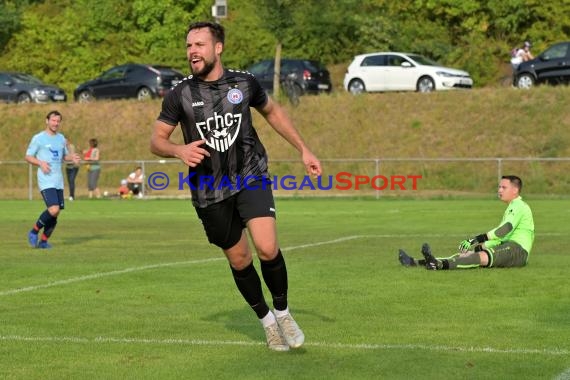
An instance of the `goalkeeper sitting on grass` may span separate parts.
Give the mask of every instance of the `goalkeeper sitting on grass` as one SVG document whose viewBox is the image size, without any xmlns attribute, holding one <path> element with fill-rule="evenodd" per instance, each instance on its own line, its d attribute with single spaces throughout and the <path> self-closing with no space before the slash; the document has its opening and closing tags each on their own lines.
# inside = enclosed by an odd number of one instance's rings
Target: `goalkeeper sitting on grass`
<svg viewBox="0 0 570 380">
<path fill-rule="evenodd" d="M 500 225 L 488 232 L 463 241 L 459 244 L 459 252 L 449 258 L 436 258 L 432 255 L 430 246 L 426 243 L 422 246 L 421 250 L 424 260 L 418 260 L 411 257 L 403 250 L 399 249 L 399 260 L 401 264 L 408 267 L 415 266 L 424 266 L 430 270 L 461 269 L 484 267 L 521 267 L 526 265 L 534 240 L 534 225 L 532 212 L 528 204 L 523 201 L 520 195 L 522 188 L 522 180 L 516 176 L 503 176 L 500 182 L 498 190 L 498 197 L 508 205 Z"/>
</svg>

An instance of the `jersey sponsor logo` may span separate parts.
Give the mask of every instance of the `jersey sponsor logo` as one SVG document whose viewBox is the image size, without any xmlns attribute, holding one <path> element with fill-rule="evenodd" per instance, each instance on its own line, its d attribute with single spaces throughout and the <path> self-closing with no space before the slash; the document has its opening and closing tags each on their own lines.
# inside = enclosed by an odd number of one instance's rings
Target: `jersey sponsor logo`
<svg viewBox="0 0 570 380">
<path fill-rule="evenodd" d="M 192 103 L 192 107 L 197 107 L 204 106 L 204 102 L 202 101 L 197 101 Z"/>
<path fill-rule="evenodd" d="M 221 115 L 214 111 L 214 115 L 206 119 L 205 121 L 196 123 L 199 132 L 202 139 L 205 139 L 208 146 L 220 152 L 225 152 L 235 141 L 238 135 L 241 126 L 242 118 L 242 114 L 240 113 L 236 114 L 228 113 Z"/>
<path fill-rule="evenodd" d="M 238 104 L 242 102 L 243 100 L 243 94 L 240 89 L 234 88 L 229 91 L 227 95 L 227 99 L 230 103 L 234 104 Z"/>
<path fill-rule="evenodd" d="M 51 148 L 51 144 L 46 145 L 46 147 L 51 153 L 54 159 L 58 159 L 59 157 L 59 151 Z"/>
</svg>

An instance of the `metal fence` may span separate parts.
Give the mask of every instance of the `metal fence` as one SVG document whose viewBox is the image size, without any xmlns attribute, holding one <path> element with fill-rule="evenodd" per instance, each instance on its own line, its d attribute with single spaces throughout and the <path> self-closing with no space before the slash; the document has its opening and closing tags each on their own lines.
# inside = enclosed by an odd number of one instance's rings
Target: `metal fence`
<svg viewBox="0 0 570 380">
<path fill-rule="evenodd" d="M 324 170 L 321 180 L 311 180 L 306 176 L 301 160 L 271 160 L 270 167 L 272 186 L 276 196 L 356 196 L 380 198 L 390 196 L 406 197 L 471 196 L 488 196 L 493 194 L 502 175 L 513 174 L 520 176 L 524 183 L 524 193 L 528 195 L 566 197 L 570 192 L 570 183 L 568 175 L 570 167 L 570 158 L 425 158 L 321 159 Z M 187 168 L 177 159 L 163 160 L 139 160 L 101 161 L 102 169 L 98 187 L 110 197 L 116 194 L 121 181 L 138 166 L 142 166 L 145 177 L 143 189 L 145 197 L 170 198 L 190 198 Z M 36 181 L 36 168 L 23 161 L 0 161 L 0 199 L 39 199 Z M 83 166 L 76 180 L 76 197 L 85 197 L 87 193 L 87 175 Z M 157 189 L 162 185 L 169 181 L 165 189 Z"/>
</svg>

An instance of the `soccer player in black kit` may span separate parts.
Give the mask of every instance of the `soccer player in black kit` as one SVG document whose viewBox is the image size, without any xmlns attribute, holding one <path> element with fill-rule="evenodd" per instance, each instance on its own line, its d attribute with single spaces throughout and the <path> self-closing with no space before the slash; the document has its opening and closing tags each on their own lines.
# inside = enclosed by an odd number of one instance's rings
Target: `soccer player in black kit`
<svg viewBox="0 0 570 380">
<path fill-rule="evenodd" d="M 265 331 L 268 347 L 273 350 L 282 351 L 300 347 L 304 341 L 304 334 L 289 312 L 287 296 L 288 284 L 286 265 L 277 241 L 275 205 L 271 189 L 260 178 L 269 178 L 267 154 L 252 124 L 251 106 L 261 113 L 275 131 L 299 151 L 308 174 L 319 177 L 322 171 L 320 162 L 307 146 L 282 107 L 268 96 L 251 73 L 223 68 L 221 60 L 225 36 L 223 27 L 217 23 L 197 22 L 189 26 L 186 41 L 186 53 L 192 75 L 177 84 L 165 97 L 151 137 L 151 152 L 162 157 L 177 157 L 189 167 L 189 177 L 193 205 L 203 225 L 209 242 L 221 248 L 229 262 L 234 279 L 239 291 L 258 317 Z M 246 232 L 247 228 L 259 259 L 263 279 L 272 296 L 273 312 L 264 299 L 260 278 L 253 264 L 253 259 Z M 185 144 L 175 144 L 169 138 L 179 123 L 183 132 Z M 202 181 L 206 177 L 213 181 Z"/>
</svg>

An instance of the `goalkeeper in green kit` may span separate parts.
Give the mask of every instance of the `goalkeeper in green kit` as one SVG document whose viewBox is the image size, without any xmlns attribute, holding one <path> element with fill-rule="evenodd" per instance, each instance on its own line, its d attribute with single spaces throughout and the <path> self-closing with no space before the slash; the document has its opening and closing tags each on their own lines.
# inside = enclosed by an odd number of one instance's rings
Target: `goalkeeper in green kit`
<svg viewBox="0 0 570 380">
<path fill-rule="evenodd" d="M 459 246 L 459 252 L 448 258 L 437 258 L 432 254 L 430 246 L 426 243 L 422 246 L 421 251 L 424 258 L 420 260 L 414 259 L 401 249 L 399 251 L 399 262 L 406 267 L 423 266 L 430 270 L 464 269 L 482 267 L 521 267 L 526 265 L 534 240 L 534 225 L 532 212 L 528 204 L 523 201 L 520 195 L 522 188 L 522 180 L 518 177 L 509 175 L 501 178 L 498 189 L 498 198 L 508 204 L 499 226 L 487 232 L 461 242 Z"/>
</svg>

